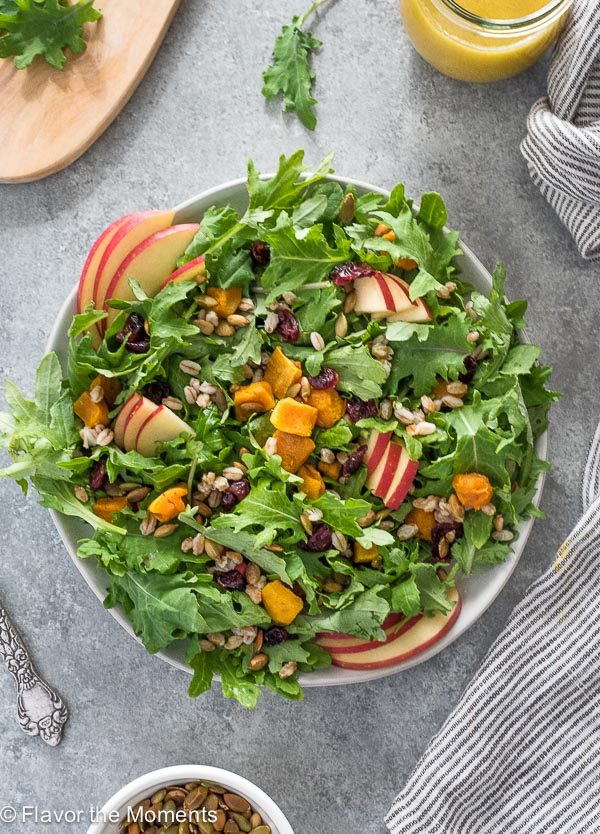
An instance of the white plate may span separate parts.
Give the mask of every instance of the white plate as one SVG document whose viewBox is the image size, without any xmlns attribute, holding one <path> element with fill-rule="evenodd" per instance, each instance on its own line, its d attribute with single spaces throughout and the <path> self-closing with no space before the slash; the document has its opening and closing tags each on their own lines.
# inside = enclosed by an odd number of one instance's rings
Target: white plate
<svg viewBox="0 0 600 834">
<path fill-rule="evenodd" d="M 461 577 L 458 583 L 462 598 L 462 609 L 456 622 L 449 632 L 424 652 L 392 667 L 374 670 L 356 671 L 333 667 L 301 676 L 301 683 L 306 686 L 329 686 L 357 683 L 389 676 L 426 661 L 447 647 L 467 630 L 488 608 L 500 592 L 513 572 L 524 548 L 532 527 L 533 518 L 521 523 L 518 537 L 514 544 L 514 551 L 505 562 L 477 575 Z M 51 511 L 55 525 L 74 563 L 99 600 L 103 601 L 106 593 L 106 576 L 92 559 L 80 560 L 76 554 L 78 540 L 90 535 L 90 528 L 79 520 Z M 209 206 L 229 204 L 241 212 L 247 206 L 246 179 L 239 179 L 204 192 L 177 206 L 175 223 L 199 221 Z M 462 255 L 457 259 L 464 279 L 480 291 L 488 293 L 491 286 L 491 275 L 469 248 L 461 241 Z M 56 351 L 62 362 L 66 361 L 67 331 L 76 306 L 76 286 L 63 306 L 50 336 L 47 349 Z M 173 666 L 191 674 L 191 670 L 185 661 L 185 643 L 180 642 L 157 654 Z M 360 193 L 372 191 L 387 195 L 388 191 L 358 180 L 333 176 L 329 179 L 344 185 L 353 184 Z M 122 610 L 118 607 L 109 609 L 113 617 L 139 642 Z M 547 459 L 547 435 L 543 434 L 536 443 L 536 452 L 541 459 Z M 543 486 L 543 475 L 538 482 L 534 503 L 538 506 Z"/>
</svg>

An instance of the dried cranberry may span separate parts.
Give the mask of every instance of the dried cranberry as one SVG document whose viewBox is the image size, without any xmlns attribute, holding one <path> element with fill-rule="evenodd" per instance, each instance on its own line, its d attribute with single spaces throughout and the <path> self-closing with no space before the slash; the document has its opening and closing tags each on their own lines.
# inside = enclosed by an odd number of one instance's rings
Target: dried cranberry
<svg viewBox="0 0 600 834">
<path fill-rule="evenodd" d="M 168 383 L 162 380 L 156 380 L 149 383 L 143 388 L 143 393 L 145 397 L 158 405 L 162 404 L 162 400 L 172 395 L 172 391 Z"/>
<path fill-rule="evenodd" d="M 281 337 L 283 341 L 290 343 L 295 343 L 298 339 L 300 335 L 300 328 L 299 323 L 295 316 L 288 310 L 283 309 L 278 311 L 278 323 L 275 330 Z"/>
<path fill-rule="evenodd" d="M 255 265 L 260 266 L 265 266 L 270 261 L 270 250 L 268 245 L 262 241 L 256 241 L 251 248 L 251 258 Z"/>
<path fill-rule="evenodd" d="M 357 449 L 348 455 L 346 461 L 342 464 L 341 473 L 340 473 L 342 477 L 348 477 L 357 471 L 360 467 L 364 456 L 367 450 L 367 445 L 362 445 Z"/>
<path fill-rule="evenodd" d="M 143 337 L 136 341 L 128 341 L 125 345 L 125 349 L 130 352 L 137 354 L 143 354 L 148 352 L 150 348 L 150 338 L 146 333 Z"/>
<path fill-rule="evenodd" d="M 122 329 L 115 336 L 116 340 L 121 343 L 124 342 L 127 337 L 129 337 L 129 341 L 138 341 L 145 333 L 145 322 L 142 316 L 137 313 L 131 313 L 128 317 Z"/>
<path fill-rule="evenodd" d="M 332 539 L 332 529 L 328 524 L 324 523 L 313 525 L 313 532 L 308 538 L 306 542 L 300 545 L 303 549 L 313 552 L 319 552 L 327 550 L 331 547 Z"/>
<path fill-rule="evenodd" d="M 377 404 L 375 400 L 364 401 L 354 395 L 347 403 L 347 413 L 351 421 L 355 423 L 363 419 L 377 416 L 378 410 Z"/>
<path fill-rule="evenodd" d="M 478 367 L 478 363 L 471 355 L 466 356 L 464 360 L 465 372 L 459 375 L 459 379 L 465 384 L 469 384 L 472 380 L 476 372 Z"/>
<path fill-rule="evenodd" d="M 241 562 L 240 564 L 236 565 L 235 570 L 238 571 L 244 578 L 246 575 L 248 564 L 245 562 Z"/>
<path fill-rule="evenodd" d="M 234 569 L 230 571 L 222 574 L 217 574 L 215 577 L 217 584 L 224 589 L 229 590 L 240 590 L 245 587 L 245 579 L 238 570 Z"/>
<path fill-rule="evenodd" d="M 330 274 L 331 281 L 338 286 L 343 286 L 358 278 L 369 276 L 377 273 L 377 270 L 367 264 L 358 262 L 347 262 L 334 267 Z"/>
<path fill-rule="evenodd" d="M 90 471 L 89 484 L 92 491 L 96 491 L 102 489 L 105 483 L 106 477 L 106 466 L 103 460 L 99 460 L 94 463 Z"/>
<path fill-rule="evenodd" d="M 268 646 L 272 646 L 280 644 L 286 641 L 288 637 L 288 633 L 286 629 L 278 626 L 275 626 L 264 631 L 264 645 Z"/>
<path fill-rule="evenodd" d="M 455 540 L 463 537 L 463 524 L 457 521 L 455 522 L 448 522 L 436 523 L 432 528 L 431 534 L 433 557 L 437 560 L 441 561 L 450 559 L 450 552 L 444 557 L 440 556 L 439 546 L 441 541 L 449 532 L 455 532 Z"/>
<path fill-rule="evenodd" d="M 339 373 L 332 368 L 326 367 L 321 369 L 320 373 L 315 377 L 308 376 L 308 380 L 312 388 L 321 390 L 332 389 L 336 387 L 340 378 Z"/>
<path fill-rule="evenodd" d="M 228 492 L 233 494 L 238 501 L 242 500 L 249 494 L 250 490 L 250 481 L 246 478 L 242 478 L 237 481 L 231 482 L 229 487 Z"/>
<path fill-rule="evenodd" d="M 240 480 L 231 482 L 227 490 L 222 495 L 221 505 L 220 506 L 223 511 L 230 512 L 235 506 L 238 503 L 246 497 L 250 491 L 250 481 L 246 478 L 241 478 Z"/>
<path fill-rule="evenodd" d="M 220 509 L 224 512 L 231 512 L 234 508 L 238 502 L 234 495 L 231 492 L 227 491 L 222 494 Z"/>
</svg>

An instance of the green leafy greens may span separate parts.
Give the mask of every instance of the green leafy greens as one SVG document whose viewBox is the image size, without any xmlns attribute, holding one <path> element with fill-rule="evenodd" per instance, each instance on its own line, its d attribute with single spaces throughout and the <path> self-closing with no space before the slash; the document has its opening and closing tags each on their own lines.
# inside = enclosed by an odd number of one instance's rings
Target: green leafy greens
<svg viewBox="0 0 600 834">
<path fill-rule="evenodd" d="M 73 4 L 60 0 L 3 0 L 0 4 L 0 58 L 14 56 L 14 64 L 19 70 L 28 67 L 37 56 L 41 56 L 55 69 L 62 70 L 67 60 L 64 50 L 68 49 L 75 54 L 83 52 L 87 46 L 83 37 L 83 28 L 85 23 L 98 21 L 102 16 L 101 12 L 93 7 L 95 0 L 79 0 Z"/>
<path fill-rule="evenodd" d="M 88 329 L 107 315 L 89 308 L 75 315 L 68 334 L 66 369 L 53 352 L 41 360 L 31 400 L 9 381 L 4 388 L 9 412 L 0 414 L 0 443 L 10 458 L 0 477 L 13 478 L 25 492 L 31 483 L 45 506 L 82 522 L 79 557 L 94 560 L 106 576 L 107 607 L 120 606 L 149 652 L 183 650 L 193 674 L 189 695 L 197 698 L 219 675 L 224 696 L 254 708 L 264 687 L 294 701 L 303 697 L 300 678 L 333 662 L 322 635 L 340 631 L 366 641 L 384 640 L 387 617 L 445 616 L 453 609 L 456 577 L 505 561 L 521 520 L 540 514 L 533 501 L 539 477 L 548 465 L 535 454 L 535 441 L 546 428 L 548 411 L 557 394 L 547 388 L 551 369 L 539 363 L 539 349 L 520 338 L 526 304 L 505 302 L 505 269 L 497 267 L 489 295 L 463 284 L 457 268 L 458 235 L 445 229 L 446 209 L 438 193 L 423 194 L 418 212 L 399 184 L 390 195 L 360 194 L 329 179 L 331 155 L 309 170 L 300 151 L 280 159 L 276 175 L 263 179 L 253 163 L 248 164 L 248 207 L 243 214 L 224 204 L 209 208 L 179 265 L 204 255 L 207 283 L 169 283 L 152 298 L 132 280 L 133 300 L 110 299 L 118 315 L 98 345 Z M 417 323 L 355 313 L 351 285 L 337 286 L 331 271 L 357 263 L 408 282 L 410 295 L 426 303 L 430 319 Z M 410 491 L 395 509 L 374 495 L 363 456 L 373 432 L 388 433 L 418 465 Z M 145 397 L 145 407 L 168 415 L 172 406 L 190 430 L 159 437 L 151 455 L 142 454 L 136 431 L 110 436 L 120 411 L 133 394 Z M 275 427 L 268 392 L 305 408 L 319 387 L 314 377 L 323 374 L 336 388 L 329 393 L 342 409 L 333 416 L 321 408 L 310 438 L 296 435 L 293 421 Z M 487 480 L 493 497 L 488 506 L 449 511 L 458 499 L 455 476 L 474 473 Z M 99 387 L 106 401 L 106 423 L 83 427 L 80 404 Z M 143 318 L 148 349 L 128 350 L 122 329 Z M 269 374 L 271 356 L 279 348 L 298 381 L 278 389 L 282 370 Z M 419 499 L 435 507 L 430 534 L 413 524 Z M 218 297 L 235 298 L 238 311 L 228 318 L 214 312 Z M 305 468 L 286 454 L 285 438 L 293 448 L 302 443 Z M 246 415 L 237 409 L 251 386 L 253 406 Z M 172 505 L 163 494 L 174 487 L 180 502 Z M 272 602 L 278 598 L 287 600 L 282 615 Z M 427 422 L 426 433 L 414 431 L 419 422 Z"/>
</svg>

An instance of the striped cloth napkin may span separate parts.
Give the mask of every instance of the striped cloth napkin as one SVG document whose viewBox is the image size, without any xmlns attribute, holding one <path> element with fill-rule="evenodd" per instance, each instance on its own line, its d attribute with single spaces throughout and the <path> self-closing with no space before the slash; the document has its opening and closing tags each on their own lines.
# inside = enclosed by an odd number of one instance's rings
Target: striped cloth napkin
<svg viewBox="0 0 600 834">
<path fill-rule="evenodd" d="M 468 686 L 456 708 L 433 740 L 385 819 L 392 834 L 598 834 L 600 827 L 600 425 L 588 458 L 583 481 L 584 515 L 558 552 L 553 564 L 530 588 Z"/>
<path fill-rule="evenodd" d="M 596 0 L 575 0 L 571 18 L 557 45 L 548 77 L 548 96 L 537 101 L 529 115 L 527 136 L 521 146 L 531 177 L 572 235 L 583 258 L 600 261 L 600 2 Z"/>
</svg>

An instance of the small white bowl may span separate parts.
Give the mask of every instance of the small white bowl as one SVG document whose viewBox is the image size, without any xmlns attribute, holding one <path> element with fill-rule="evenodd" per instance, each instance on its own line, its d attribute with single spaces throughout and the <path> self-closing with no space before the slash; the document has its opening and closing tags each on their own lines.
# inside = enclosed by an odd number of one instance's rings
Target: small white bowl
<svg viewBox="0 0 600 834">
<path fill-rule="evenodd" d="M 114 795 L 103 807 L 98 814 L 98 822 L 94 822 L 88 829 L 87 834 L 119 834 L 119 822 L 112 821 L 117 812 L 120 820 L 126 816 L 129 808 L 133 808 L 141 801 L 151 796 L 158 790 L 169 785 L 185 784 L 189 782 L 208 781 L 219 784 L 244 797 L 261 816 L 264 823 L 270 826 L 273 834 L 294 834 L 292 827 L 281 810 L 270 797 L 254 784 L 244 778 L 233 773 L 219 768 L 199 765 L 180 765 L 157 770 L 147 774 L 131 782 Z"/>
</svg>

